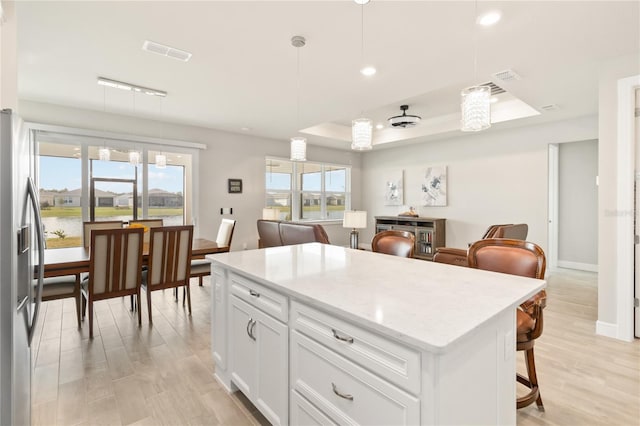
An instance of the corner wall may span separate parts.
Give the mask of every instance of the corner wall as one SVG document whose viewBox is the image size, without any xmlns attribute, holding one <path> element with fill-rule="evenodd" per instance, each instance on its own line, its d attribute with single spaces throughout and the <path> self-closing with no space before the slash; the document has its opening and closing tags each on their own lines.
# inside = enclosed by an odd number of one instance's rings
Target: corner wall
<svg viewBox="0 0 640 426">
<path fill-rule="evenodd" d="M 174 124 L 164 122 L 162 126 L 164 138 L 201 143 L 207 145 L 207 149 L 200 151 L 197 178 L 199 193 L 196 202 L 196 235 L 204 238 L 215 239 L 221 218 L 226 217 L 237 220 L 232 243 L 232 250 L 242 250 L 245 244 L 248 249 L 257 248 L 256 220 L 261 217 L 264 204 L 265 166 L 264 160 L 266 156 L 289 158 L 289 142 L 248 136 L 199 127 Z M 20 112 L 25 121 L 102 131 L 105 128 L 112 132 L 151 137 L 158 137 L 159 123 L 155 121 L 118 115 L 22 100 L 20 104 Z M 308 145 L 308 160 L 352 165 L 352 206 L 361 210 L 361 153 L 330 149 Z M 340 245 L 348 245 L 349 233 L 340 223 L 323 224 L 331 242 Z M 243 194 L 227 194 L 227 178 L 238 178 L 243 180 Z M 232 207 L 234 214 L 222 216 L 219 212 L 222 207 Z"/>
<path fill-rule="evenodd" d="M 527 223 L 529 227 L 528 240 L 537 243 L 546 251 L 547 247 L 548 185 L 548 144 L 597 138 L 597 116 L 589 116 L 575 119 L 512 129 L 496 130 L 430 142 L 419 143 L 399 148 L 380 150 L 365 154 L 363 161 L 363 177 L 364 209 L 368 211 L 370 223 L 362 241 L 369 240 L 373 237 L 374 216 L 385 215 L 396 215 L 410 206 L 415 206 L 421 216 L 446 218 L 446 245 L 450 247 L 466 248 L 468 244 L 479 239 L 489 225 L 501 223 Z M 422 207 L 420 190 L 425 168 L 435 165 L 447 165 L 447 207 Z M 393 170 L 404 170 L 404 187 L 405 199 L 403 207 L 384 206 L 384 174 Z"/>
</svg>

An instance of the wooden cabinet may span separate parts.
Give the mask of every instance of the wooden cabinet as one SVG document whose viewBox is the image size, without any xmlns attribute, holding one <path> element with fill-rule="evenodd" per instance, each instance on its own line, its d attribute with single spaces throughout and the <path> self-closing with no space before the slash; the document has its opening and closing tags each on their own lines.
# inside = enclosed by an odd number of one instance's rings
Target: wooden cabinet
<svg viewBox="0 0 640 426">
<path fill-rule="evenodd" d="M 419 259 L 432 260 L 434 254 L 437 248 L 445 246 L 446 240 L 446 232 L 445 223 L 446 219 L 439 218 L 413 217 L 385 216 L 376 216 L 376 233 L 387 230 L 397 230 L 408 231 L 414 234 L 416 239 L 416 244 L 414 252 L 414 257 Z"/>
</svg>

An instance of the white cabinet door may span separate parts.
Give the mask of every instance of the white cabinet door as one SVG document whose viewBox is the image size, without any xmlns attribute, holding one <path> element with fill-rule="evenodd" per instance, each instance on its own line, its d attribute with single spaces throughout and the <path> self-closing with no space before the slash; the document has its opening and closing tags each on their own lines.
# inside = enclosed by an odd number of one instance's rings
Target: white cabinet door
<svg viewBox="0 0 640 426">
<path fill-rule="evenodd" d="M 254 397 L 254 387 L 257 375 L 257 364 L 256 360 L 257 348 L 255 334 L 252 334 L 252 328 L 255 328 L 254 317 L 256 311 L 257 310 L 233 296 L 231 298 L 230 331 L 230 342 L 229 361 L 231 373 L 231 378 L 240 391 L 241 391 L 252 401 Z"/>
<path fill-rule="evenodd" d="M 257 310 L 257 324 L 253 331 L 256 338 L 257 348 L 257 355 L 256 362 L 258 366 L 258 374 L 255 386 L 255 405 L 272 424 L 288 424 L 288 326 Z"/>
<path fill-rule="evenodd" d="M 285 324 L 278 321 L 233 295 L 231 298 L 230 359 L 231 379 L 238 388 L 251 401 L 273 425 L 288 424 L 288 328 Z"/>
</svg>

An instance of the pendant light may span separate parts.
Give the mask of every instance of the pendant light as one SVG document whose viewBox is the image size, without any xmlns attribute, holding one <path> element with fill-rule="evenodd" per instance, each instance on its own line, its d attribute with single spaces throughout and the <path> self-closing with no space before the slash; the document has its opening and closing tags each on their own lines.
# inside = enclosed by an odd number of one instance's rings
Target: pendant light
<svg viewBox="0 0 640 426">
<path fill-rule="evenodd" d="M 110 150 L 106 146 L 106 141 L 107 140 L 103 139 L 103 147 L 99 149 L 99 153 L 98 151 L 100 161 L 110 161 Z M 103 135 L 106 131 L 106 127 L 105 125 L 106 119 L 106 87 L 103 86 L 103 111 L 104 115 L 103 120 Z"/>
<path fill-rule="evenodd" d="M 132 166 L 137 167 L 140 163 L 140 152 L 139 152 L 135 150 L 135 146 L 134 144 L 134 149 L 129 151 L 129 162 Z M 136 108 L 135 101 L 135 95 L 136 91 L 132 91 L 132 99 L 133 111 L 133 115 L 135 115 Z"/>
<path fill-rule="evenodd" d="M 305 38 L 301 36 L 292 36 L 291 43 L 297 50 L 297 111 L 296 126 L 299 127 L 300 103 L 300 48 L 305 46 L 306 42 Z M 306 161 L 306 138 L 298 136 L 290 139 L 290 159 L 293 161 Z"/>
<path fill-rule="evenodd" d="M 165 169 L 167 165 L 167 158 L 165 154 L 161 152 L 160 154 L 156 154 L 155 159 L 155 168 L 158 169 Z M 163 103 L 163 98 L 160 98 L 160 138 L 164 137 L 163 136 L 163 107 L 162 109 Z"/>
<path fill-rule="evenodd" d="M 461 92 L 461 130 L 465 132 L 472 132 L 484 130 L 491 126 L 491 89 L 489 86 L 477 85 L 465 88 Z M 477 77 L 477 62 L 478 40 L 477 28 L 474 27 L 474 81 Z M 475 0 L 474 19 L 477 19 L 477 0 Z"/>
<path fill-rule="evenodd" d="M 360 151 L 372 149 L 372 120 L 363 117 L 352 120 L 352 142 L 351 149 Z M 364 63 L 364 5 L 369 1 L 356 1 L 361 7 L 361 55 L 362 63 Z M 366 65 L 361 71 L 362 74 L 368 76 L 375 74 L 375 68 Z"/>
</svg>

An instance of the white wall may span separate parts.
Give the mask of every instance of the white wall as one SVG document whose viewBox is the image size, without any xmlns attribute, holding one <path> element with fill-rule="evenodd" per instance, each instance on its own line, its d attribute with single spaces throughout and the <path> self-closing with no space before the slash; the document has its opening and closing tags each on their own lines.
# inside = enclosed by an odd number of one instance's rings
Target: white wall
<svg viewBox="0 0 640 426">
<path fill-rule="evenodd" d="M 198 171 L 199 198 L 196 216 L 197 231 L 201 237 L 215 239 L 221 218 L 220 207 L 233 207 L 233 215 L 224 215 L 237 220 L 232 243 L 232 250 L 241 250 L 246 243 L 247 248 L 257 248 L 256 220 L 261 217 L 264 202 L 265 156 L 289 158 L 289 142 L 253 137 L 249 135 L 228 133 L 205 128 L 164 123 L 162 128 L 164 138 L 207 144 L 207 149 L 200 152 Z M 159 123 L 154 121 L 111 114 L 27 101 L 20 101 L 20 113 L 26 121 L 97 130 L 103 130 L 134 135 L 154 137 L 158 136 Z M 361 209 L 361 153 L 328 149 L 309 145 L 307 158 L 311 161 L 320 161 L 352 165 L 352 206 Z M 323 224 L 333 244 L 348 245 L 349 231 L 342 228 L 341 223 Z M 243 180 L 243 194 L 227 194 L 227 178 L 238 178 Z"/>
<path fill-rule="evenodd" d="M 500 223 L 528 223 L 529 234 L 527 239 L 540 245 L 546 250 L 547 240 L 548 144 L 579 140 L 594 139 L 597 135 L 597 117 L 589 116 L 576 119 L 540 125 L 472 134 L 437 141 L 420 143 L 404 147 L 374 151 L 366 154 L 363 159 L 363 179 L 364 209 L 370 213 L 370 225 L 362 237 L 363 241 L 373 237 L 374 215 L 395 215 L 409 206 L 415 206 L 421 216 L 447 218 L 446 235 L 447 246 L 465 248 L 467 244 L 480 238 L 488 225 Z M 444 207 L 422 207 L 420 199 L 420 187 L 425 168 L 431 165 L 446 165 L 448 169 L 448 205 Z M 387 171 L 404 169 L 405 208 L 383 206 L 384 175 Z"/>
<path fill-rule="evenodd" d="M 618 80 L 640 74 L 640 55 L 636 54 L 613 59 L 602 66 L 600 71 L 599 92 L 599 115 L 598 119 L 599 133 L 599 161 L 598 166 L 599 182 L 598 215 L 599 227 L 598 274 L 598 323 L 615 327 L 617 323 L 616 297 L 619 283 L 616 271 L 617 254 L 616 249 L 617 244 L 616 231 L 618 216 L 626 214 L 634 214 L 630 212 L 616 212 L 617 198 L 615 187 L 617 189 L 617 127 L 618 111 L 617 86 Z"/>
<path fill-rule="evenodd" d="M 596 140 L 559 144 L 559 175 L 558 179 L 559 201 L 558 211 L 559 215 L 558 228 L 558 266 L 578 269 L 597 270 L 598 218 L 597 210 L 598 190 L 596 183 L 596 178 L 598 171 L 598 144 Z"/>
</svg>

